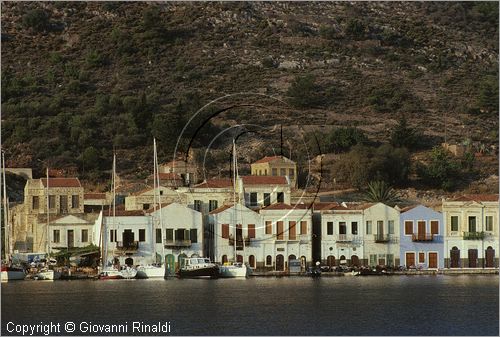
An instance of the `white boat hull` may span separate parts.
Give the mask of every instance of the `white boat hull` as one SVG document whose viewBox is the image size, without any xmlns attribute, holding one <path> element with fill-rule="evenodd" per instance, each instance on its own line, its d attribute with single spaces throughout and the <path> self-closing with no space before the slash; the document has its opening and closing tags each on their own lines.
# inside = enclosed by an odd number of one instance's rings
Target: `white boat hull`
<svg viewBox="0 0 500 337">
<path fill-rule="evenodd" d="M 4 282 L 15 280 L 24 280 L 26 275 L 23 271 L 1 271 L 1 281 Z"/>
<path fill-rule="evenodd" d="M 151 266 L 139 266 L 137 269 L 137 273 L 136 278 L 146 279 L 153 278 L 164 278 L 165 276 L 165 268 L 163 267 Z"/>
<path fill-rule="evenodd" d="M 127 279 L 131 279 L 135 278 L 137 274 L 137 270 L 134 268 L 127 267 L 120 270 L 121 275 L 122 273 L 123 278 Z"/>
<path fill-rule="evenodd" d="M 232 265 L 228 266 L 221 266 L 219 267 L 220 273 L 220 277 L 223 278 L 244 278 L 248 277 L 251 273 L 251 272 L 247 266 L 239 266 Z"/>
<path fill-rule="evenodd" d="M 46 271 L 41 271 L 35 275 L 38 280 L 56 280 L 60 278 L 62 273 L 56 272 L 53 270 L 44 270 Z"/>
</svg>

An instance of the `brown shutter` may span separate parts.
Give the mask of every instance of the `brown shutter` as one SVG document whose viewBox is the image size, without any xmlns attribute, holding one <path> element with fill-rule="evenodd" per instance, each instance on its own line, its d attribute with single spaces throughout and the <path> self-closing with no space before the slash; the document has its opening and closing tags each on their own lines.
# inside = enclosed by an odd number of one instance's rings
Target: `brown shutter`
<svg viewBox="0 0 500 337">
<path fill-rule="evenodd" d="M 272 234 L 272 222 L 270 221 L 266 221 L 266 225 L 264 226 L 266 226 L 265 233 L 268 234 Z"/>
<path fill-rule="evenodd" d="M 229 224 L 222 224 L 222 238 L 229 238 Z"/>
<path fill-rule="evenodd" d="M 429 254 L 429 258 L 428 267 L 431 268 L 437 268 L 437 253 L 430 252 Z"/>
<path fill-rule="evenodd" d="M 308 234 L 307 231 L 307 221 L 301 221 L 301 233 L 302 235 L 307 234 Z"/>
<path fill-rule="evenodd" d="M 278 221 L 277 224 L 277 238 L 278 240 L 282 240 L 283 238 L 283 221 Z"/>
<path fill-rule="evenodd" d="M 439 225 L 439 221 L 431 221 L 431 234 L 439 234 L 439 230 L 438 229 Z"/>
<path fill-rule="evenodd" d="M 405 221 L 405 233 L 406 235 L 410 235 L 413 234 L 413 222 L 411 221 Z"/>
<path fill-rule="evenodd" d="M 289 224 L 289 240 L 296 240 L 296 221 L 290 221 Z"/>
<path fill-rule="evenodd" d="M 248 237 L 251 238 L 255 238 L 255 224 L 249 224 L 248 227 Z"/>
<path fill-rule="evenodd" d="M 426 225 L 425 221 L 418 221 L 417 226 L 418 224 L 418 236 L 419 240 L 425 240 L 426 229 Z"/>
<path fill-rule="evenodd" d="M 425 263 L 425 253 L 423 252 L 419 252 L 419 263 Z"/>
</svg>

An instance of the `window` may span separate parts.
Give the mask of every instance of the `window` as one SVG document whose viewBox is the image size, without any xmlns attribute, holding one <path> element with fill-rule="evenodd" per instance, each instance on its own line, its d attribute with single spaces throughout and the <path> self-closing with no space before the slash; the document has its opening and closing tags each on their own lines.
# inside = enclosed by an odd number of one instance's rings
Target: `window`
<svg viewBox="0 0 500 337">
<path fill-rule="evenodd" d="M 488 231 L 493 231 L 493 216 L 486 216 L 485 221 L 485 230 Z"/>
<path fill-rule="evenodd" d="M 110 242 L 117 242 L 117 231 L 116 229 L 114 230 L 110 230 Z"/>
<path fill-rule="evenodd" d="M 272 176 L 277 176 L 277 168 L 272 168 Z"/>
<path fill-rule="evenodd" d="M 255 238 L 255 224 L 248 224 L 248 237 L 251 238 Z"/>
<path fill-rule="evenodd" d="M 291 179 L 293 179 L 295 175 L 295 170 L 293 169 L 289 169 L 289 175 Z"/>
<path fill-rule="evenodd" d="M 202 203 L 201 200 L 194 200 L 194 210 L 201 212 L 202 207 Z"/>
<path fill-rule="evenodd" d="M 56 196 L 54 195 L 50 195 L 49 198 L 49 208 L 51 209 L 55 208 L 55 202 L 56 198 L 55 200 Z"/>
<path fill-rule="evenodd" d="M 221 227 L 222 238 L 226 238 L 225 239 L 229 238 L 229 224 L 222 224 Z"/>
<path fill-rule="evenodd" d="M 268 234 L 272 234 L 272 222 L 270 221 L 266 221 L 265 224 L 265 233 Z"/>
<path fill-rule="evenodd" d="M 278 221 L 277 224 L 277 233 L 276 231 L 277 239 L 279 240 L 283 240 L 283 229 L 284 231 L 283 225 L 283 221 Z"/>
<path fill-rule="evenodd" d="M 413 221 L 405 221 L 405 235 L 412 235 L 413 233 Z"/>
<path fill-rule="evenodd" d="M 346 230 L 346 222 L 339 222 L 339 234 L 344 235 L 345 235 L 347 231 Z"/>
<path fill-rule="evenodd" d="M 166 229 L 166 239 L 167 243 L 169 240 L 170 242 L 174 241 L 174 230 L 172 229 Z"/>
<path fill-rule="evenodd" d="M 267 169 L 264 170 L 264 175 L 268 176 L 267 175 Z"/>
<path fill-rule="evenodd" d="M 155 231 L 156 240 L 154 241 L 157 243 L 162 243 L 161 233 L 161 229 L 159 228 L 158 227 Z"/>
<path fill-rule="evenodd" d="M 209 200 L 209 212 L 210 212 L 218 208 L 218 201 L 216 200 Z"/>
<path fill-rule="evenodd" d="M 386 264 L 389 266 L 394 266 L 394 255 L 392 254 L 387 254 L 386 257 L 387 255 L 387 259 Z"/>
<path fill-rule="evenodd" d="M 257 206 L 257 194 L 256 192 L 252 192 L 251 194 L 250 192 L 250 206 Z"/>
<path fill-rule="evenodd" d="M 145 236 L 145 229 L 139 229 L 139 242 L 143 242 L 146 241 L 145 238 L 146 234 Z"/>
<path fill-rule="evenodd" d="M 281 168 L 280 171 L 280 176 L 286 176 L 286 169 L 285 168 Z"/>
<path fill-rule="evenodd" d="M 333 235 L 333 222 L 327 222 L 327 235 Z"/>
<path fill-rule="evenodd" d="M 435 220 L 431 220 L 430 222 L 431 226 L 431 234 L 437 234 L 435 235 L 439 234 L 439 221 Z"/>
<path fill-rule="evenodd" d="M 189 234 L 191 242 L 192 243 L 197 243 L 197 230 L 195 227 L 194 229 L 190 229 L 190 234 Z"/>
<path fill-rule="evenodd" d="M 270 193 L 264 193 L 264 206 L 269 206 L 271 203 Z"/>
<path fill-rule="evenodd" d="M 307 234 L 307 221 L 301 221 L 301 234 Z"/>
<path fill-rule="evenodd" d="M 423 252 L 419 252 L 419 263 L 425 263 L 425 253 Z"/>
<path fill-rule="evenodd" d="M 79 195 L 72 195 L 72 208 L 79 208 Z"/>
<path fill-rule="evenodd" d="M 380 221 L 377 221 L 377 234 L 382 235 L 384 234 L 384 222 L 382 220 L 378 220 Z"/>
<path fill-rule="evenodd" d="M 269 255 L 266 257 L 266 264 L 267 266 L 271 266 L 272 264 L 272 257 L 273 256 Z"/>
<path fill-rule="evenodd" d="M 372 221 L 368 220 L 370 221 L 366 221 L 366 234 L 372 234 Z"/>
<path fill-rule="evenodd" d="M 39 197 L 37 196 L 33 196 L 32 199 L 32 209 L 38 209 L 39 207 Z"/>
<path fill-rule="evenodd" d="M 176 230 L 175 231 L 175 240 L 177 241 L 181 241 L 185 240 L 186 232 L 185 234 L 185 229 L 178 229 Z"/>
<path fill-rule="evenodd" d="M 296 240 L 296 221 L 289 221 L 289 240 Z"/>
<path fill-rule="evenodd" d="M 81 242 L 88 242 L 88 229 L 82 229 L 81 232 Z"/>
<path fill-rule="evenodd" d="M 280 203 L 284 203 L 284 193 L 282 192 L 278 192 L 277 195 L 277 202 Z"/>
<path fill-rule="evenodd" d="M 377 255 L 375 254 L 370 254 L 369 261 L 370 266 L 376 266 L 377 264 Z"/>
<path fill-rule="evenodd" d="M 468 231 L 471 232 L 476 232 L 476 217 L 474 216 L 469 216 L 468 221 Z"/>
<path fill-rule="evenodd" d="M 56 243 L 60 243 L 60 230 L 53 230 L 53 242 Z"/>
<path fill-rule="evenodd" d="M 390 234 L 394 234 L 395 229 L 394 226 L 394 220 L 388 220 L 388 233 Z"/>
<path fill-rule="evenodd" d="M 143 210 L 148 210 L 150 208 L 150 204 L 149 203 L 145 203 L 144 205 L 143 203 Z"/>
<path fill-rule="evenodd" d="M 458 231 L 458 216 L 451 216 L 451 231 Z"/>
<path fill-rule="evenodd" d="M 351 232 L 353 235 L 357 235 L 358 233 L 358 223 L 356 222 L 351 222 Z"/>
<path fill-rule="evenodd" d="M 159 193 L 160 196 L 162 196 L 164 191 L 162 190 L 160 190 Z"/>
</svg>

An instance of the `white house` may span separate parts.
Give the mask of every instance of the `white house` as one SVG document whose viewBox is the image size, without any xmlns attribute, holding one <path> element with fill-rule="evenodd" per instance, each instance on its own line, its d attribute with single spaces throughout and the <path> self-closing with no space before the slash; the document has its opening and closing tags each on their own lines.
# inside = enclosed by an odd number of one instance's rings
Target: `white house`
<svg viewBox="0 0 500 337">
<path fill-rule="evenodd" d="M 72 215 L 68 215 L 64 216 L 61 216 L 50 219 L 49 229 L 50 247 L 50 252 L 56 252 L 61 250 L 74 248 L 77 247 L 85 247 L 93 244 L 98 245 L 98 242 L 95 241 L 94 232 L 95 223 L 87 220 L 83 217 Z"/>
</svg>

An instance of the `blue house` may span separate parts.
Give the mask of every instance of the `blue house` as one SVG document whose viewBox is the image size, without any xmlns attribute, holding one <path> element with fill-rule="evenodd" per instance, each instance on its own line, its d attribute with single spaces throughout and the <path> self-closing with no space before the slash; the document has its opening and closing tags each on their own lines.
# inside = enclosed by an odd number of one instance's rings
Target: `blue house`
<svg viewBox="0 0 500 337">
<path fill-rule="evenodd" d="M 411 208 L 402 209 L 400 215 L 400 223 L 401 227 L 400 234 L 400 263 L 408 268 L 437 269 L 444 269 L 444 226 L 442 213 L 433 210 L 427 207 L 421 205 Z"/>
</svg>

